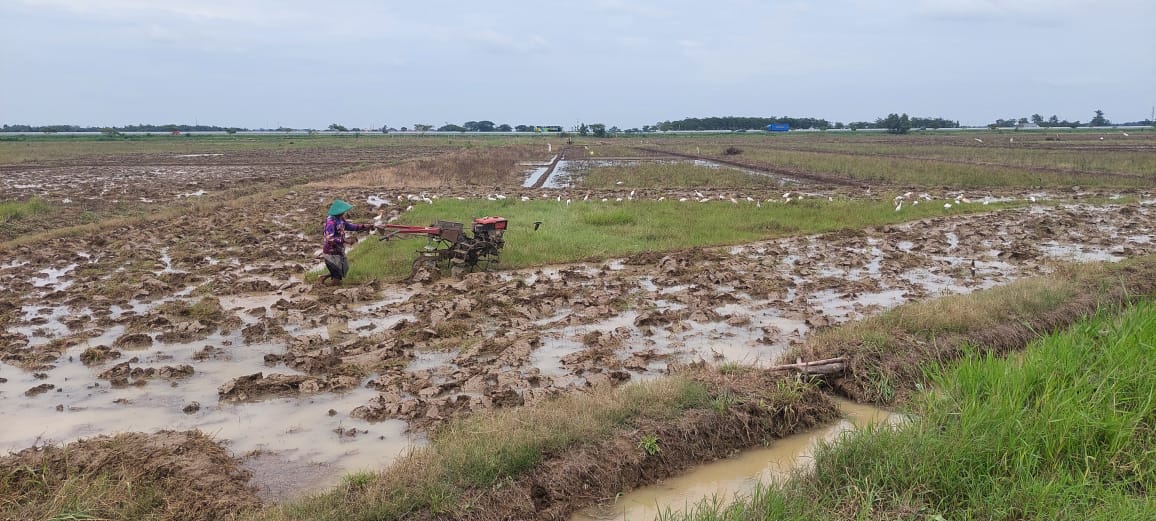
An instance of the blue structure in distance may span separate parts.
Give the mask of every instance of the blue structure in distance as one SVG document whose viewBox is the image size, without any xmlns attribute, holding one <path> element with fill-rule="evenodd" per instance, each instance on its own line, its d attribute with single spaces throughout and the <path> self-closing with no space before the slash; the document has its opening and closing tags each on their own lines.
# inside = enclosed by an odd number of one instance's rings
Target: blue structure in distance
<svg viewBox="0 0 1156 521">
<path fill-rule="evenodd" d="M 790 125 L 786 123 L 772 123 L 766 127 L 766 130 L 770 132 L 786 132 L 790 130 Z"/>
</svg>

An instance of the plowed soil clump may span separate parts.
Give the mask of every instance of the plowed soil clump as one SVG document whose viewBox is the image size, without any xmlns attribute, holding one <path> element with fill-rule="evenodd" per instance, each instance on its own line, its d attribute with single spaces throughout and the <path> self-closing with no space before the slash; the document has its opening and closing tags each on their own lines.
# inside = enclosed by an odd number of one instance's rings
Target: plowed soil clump
<svg viewBox="0 0 1156 521">
<path fill-rule="evenodd" d="M 255 491 L 247 485 L 251 474 L 239 466 L 220 445 L 198 431 L 161 431 L 154 434 L 128 433 L 83 440 L 63 446 L 43 446 L 26 449 L 0 459 L 0 496 L 5 498 L 0 515 L 2 519 L 66 519 L 58 509 L 79 509 L 92 516 L 83 519 L 128 519 L 140 514 L 142 508 L 162 519 L 213 520 L 260 506 Z M 100 505 L 71 505 L 75 491 L 70 492 L 80 482 L 102 490 Z"/>
</svg>

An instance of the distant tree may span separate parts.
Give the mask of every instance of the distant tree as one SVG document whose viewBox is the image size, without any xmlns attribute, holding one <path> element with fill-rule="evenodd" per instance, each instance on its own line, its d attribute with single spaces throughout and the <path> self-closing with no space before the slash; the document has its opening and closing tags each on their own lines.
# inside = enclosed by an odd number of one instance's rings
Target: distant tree
<svg viewBox="0 0 1156 521">
<path fill-rule="evenodd" d="M 1033 123 L 1040 126 L 1044 126 L 1045 121 L 1043 117 L 1039 114 L 1032 114 L 1031 119 L 1032 123 Z"/>
<path fill-rule="evenodd" d="M 1104 114 L 1102 110 L 1095 110 L 1095 117 L 1089 122 L 1089 126 L 1095 127 L 1106 126 L 1112 125 L 1110 121 L 1104 117 Z"/>
<path fill-rule="evenodd" d="M 590 124 L 590 130 L 592 134 L 596 137 L 606 137 L 606 125 L 600 123 Z"/>
<path fill-rule="evenodd" d="M 615 134 L 623 132 L 617 126 L 613 126 L 608 130 L 610 134 Z"/>
<path fill-rule="evenodd" d="M 494 123 L 491 121 L 468 121 L 462 125 L 466 130 L 474 132 L 490 132 L 494 130 Z"/>
<path fill-rule="evenodd" d="M 581 123 L 577 130 L 579 135 L 582 136 L 586 136 L 589 134 L 590 130 L 589 126 L 584 123 Z"/>
<path fill-rule="evenodd" d="M 495 130 L 501 132 L 510 132 L 514 129 L 508 124 L 501 124 L 496 127 Z"/>
<path fill-rule="evenodd" d="M 1059 120 L 1057 116 L 1053 114 L 1048 120 L 1048 126 L 1059 126 L 1060 124 Z"/>
<path fill-rule="evenodd" d="M 464 132 L 468 130 L 465 127 L 453 124 L 447 124 L 437 129 L 440 132 Z"/>
<path fill-rule="evenodd" d="M 329 125 L 328 130 L 340 132 L 347 132 L 348 130 L 347 128 L 341 125 L 336 123 L 333 123 Z"/>
<path fill-rule="evenodd" d="M 414 124 L 413 127 L 414 131 L 421 132 L 427 132 L 433 129 L 433 125 L 425 124 Z"/>
<path fill-rule="evenodd" d="M 225 130 L 226 134 L 232 135 L 237 133 L 238 129 L 234 127 L 230 127 Z"/>
<path fill-rule="evenodd" d="M 515 131 L 520 132 L 532 132 L 534 131 L 534 127 L 529 125 L 516 125 L 514 128 Z"/>
<path fill-rule="evenodd" d="M 911 128 L 911 124 L 909 116 L 905 113 L 901 115 L 891 113 L 885 118 L 878 118 L 875 125 L 879 128 L 883 128 L 887 129 L 888 133 L 899 134 L 905 134 L 909 132 Z"/>
</svg>

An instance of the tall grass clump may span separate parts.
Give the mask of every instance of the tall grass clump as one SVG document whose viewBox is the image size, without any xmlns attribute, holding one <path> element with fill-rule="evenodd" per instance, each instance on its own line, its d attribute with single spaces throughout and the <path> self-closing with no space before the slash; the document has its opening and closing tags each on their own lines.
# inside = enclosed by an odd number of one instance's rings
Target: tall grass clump
<svg viewBox="0 0 1156 521">
<path fill-rule="evenodd" d="M 51 207 L 47 202 L 39 198 L 34 198 L 24 201 L 10 201 L 0 202 L 0 223 L 23 219 L 29 217 L 48 212 Z"/>
<path fill-rule="evenodd" d="M 1105 520 L 1156 519 L 1156 387 L 1156 305 L 1149 301 L 1115 315 L 1105 311 L 1031 345 L 1023 356 L 1007 359 L 977 352 L 957 363 L 932 369 L 933 389 L 915 402 L 911 422 L 901 427 L 884 427 L 855 433 L 816 449 L 814 468 L 780 486 L 765 487 L 755 497 L 736 506 L 699 509 L 685 519 L 732 519 L 735 511 L 754 518 L 797 519 L 1098 519 Z"/>
</svg>

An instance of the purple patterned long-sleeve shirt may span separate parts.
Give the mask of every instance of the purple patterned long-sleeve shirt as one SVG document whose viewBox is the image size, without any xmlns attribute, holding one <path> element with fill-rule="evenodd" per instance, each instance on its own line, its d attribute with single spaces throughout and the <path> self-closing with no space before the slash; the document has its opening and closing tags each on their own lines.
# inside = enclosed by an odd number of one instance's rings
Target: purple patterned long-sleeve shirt
<svg viewBox="0 0 1156 521">
<path fill-rule="evenodd" d="M 352 223 L 341 217 L 335 216 L 329 216 L 326 221 L 324 227 L 324 237 L 323 254 L 344 255 L 345 251 L 345 233 L 347 230 L 352 231 L 364 231 L 372 228 L 371 225 Z"/>
</svg>

